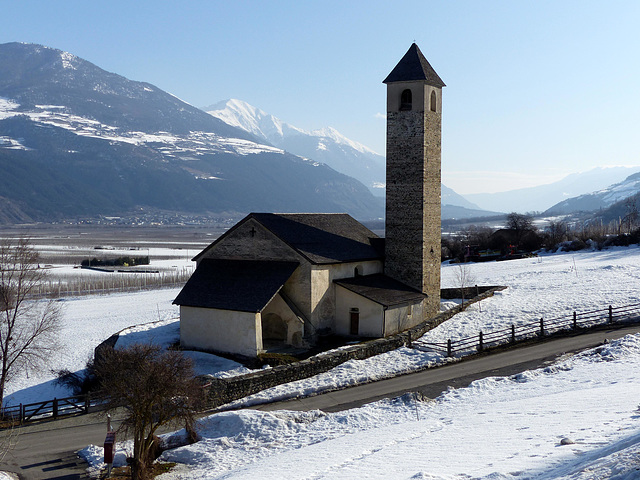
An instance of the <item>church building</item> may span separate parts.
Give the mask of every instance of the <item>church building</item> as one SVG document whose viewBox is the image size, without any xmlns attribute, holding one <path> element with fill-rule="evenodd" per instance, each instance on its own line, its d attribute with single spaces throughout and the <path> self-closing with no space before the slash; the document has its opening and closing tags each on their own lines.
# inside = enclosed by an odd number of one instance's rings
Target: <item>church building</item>
<svg viewBox="0 0 640 480">
<path fill-rule="evenodd" d="M 358 337 L 381 337 L 401 332 L 438 314 L 440 299 L 440 170 L 442 89 L 445 85 L 414 43 L 384 81 L 387 86 L 387 139 L 386 238 L 382 239 L 347 214 L 301 214 L 251 213 L 196 256 L 197 268 L 174 302 L 180 306 L 180 335 L 183 348 L 230 353 L 254 357 L 272 348 L 287 345 L 303 348 L 313 343 L 319 335 L 330 334 Z"/>
</svg>

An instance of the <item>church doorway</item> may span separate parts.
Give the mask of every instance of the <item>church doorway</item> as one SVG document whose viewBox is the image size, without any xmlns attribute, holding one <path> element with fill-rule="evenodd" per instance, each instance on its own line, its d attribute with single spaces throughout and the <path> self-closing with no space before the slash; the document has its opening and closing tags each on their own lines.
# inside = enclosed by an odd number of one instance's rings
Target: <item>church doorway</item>
<svg viewBox="0 0 640 480">
<path fill-rule="evenodd" d="M 359 333 L 359 309 L 357 308 L 352 308 L 350 311 L 350 334 L 353 335 L 358 335 Z"/>
<path fill-rule="evenodd" d="M 283 345 L 287 342 L 287 335 L 288 331 L 286 322 L 278 315 L 274 313 L 268 313 L 262 317 L 262 332 L 263 348 L 267 349 L 271 347 Z"/>
</svg>

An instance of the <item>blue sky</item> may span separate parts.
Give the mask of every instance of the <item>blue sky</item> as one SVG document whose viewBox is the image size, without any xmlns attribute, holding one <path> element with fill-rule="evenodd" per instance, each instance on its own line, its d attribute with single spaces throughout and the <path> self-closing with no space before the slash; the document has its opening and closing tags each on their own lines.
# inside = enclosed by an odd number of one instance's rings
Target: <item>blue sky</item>
<svg viewBox="0 0 640 480">
<path fill-rule="evenodd" d="M 446 84 L 443 99 L 443 183 L 461 193 L 494 192 L 547 183 L 577 171 L 605 165 L 640 165 L 640 1 L 623 1 L 426 1 L 213 1 L 193 0 L 188 2 L 112 0 L 108 2 L 5 0 L 1 5 L 0 43 L 15 41 L 37 43 L 65 50 L 130 79 L 147 81 L 200 108 L 228 98 L 242 99 L 293 125 L 310 130 L 331 125 L 350 138 L 384 154 L 385 134 L 385 86 L 381 83 L 414 40 Z"/>
</svg>

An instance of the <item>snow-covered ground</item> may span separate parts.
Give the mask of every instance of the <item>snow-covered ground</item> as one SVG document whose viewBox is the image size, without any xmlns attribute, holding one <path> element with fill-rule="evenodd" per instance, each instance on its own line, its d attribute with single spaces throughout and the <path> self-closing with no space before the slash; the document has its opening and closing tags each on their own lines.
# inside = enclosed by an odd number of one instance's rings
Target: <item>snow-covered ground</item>
<svg viewBox="0 0 640 480">
<path fill-rule="evenodd" d="M 480 329 L 485 332 L 506 327 L 512 323 L 526 323 L 541 317 L 554 317 L 574 310 L 587 311 L 604 308 L 610 304 L 616 306 L 638 303 L 640 296 L 640 247 L 632 246 L 607 250 L 556 254 L 511 261 L 466 264 L 467 274 L 476 284 L 507 285 L 507 289 L 457 315 L 422 337 L 427 342 L 439 342 L 476 335 Z M 168 289 L 145 292 L 73 298 L 65 301 L 63 343 L 57 358 L 52 358 L 51 368 L 75 371 L 81 370 L 97 344 L 125 327 L 178 318 L 178 308 L 171 304 L 179 289 Z M 352 360 L 316 377 L 275 387 L 244 399 L 236 405 L 248 405 L 276 399 L 282 399 L 369 381 L 447 361 L 442 355 L 401 348 L 366 360 Z M 52 384 L 53 375 L 48 368 L 36 375 L 22 376 L 9 385 L 7 404 L 25 403 L 69 394 L 66 390 Z M 442 287 L 457 287 L 459 265 L 442 265 Z M 153 339 L 166 335 L 167 326 L 157 325 L 158 330 L 144 326 L 145 336 L 136 335 L 137 339 Z M 209 373 L 223 375 L 222 360 L 216 357 L 210 361 L 220 365 L 222 369 L 213 368 Z M 173 338 L 164 342 L 169 343 L 178 339 L 178 326 L 174 319 Z M 241 373 L 238 364 L 228 364 L 233 373 Z M 199 372 L 204 373 L 206 367 L 199 367 Z"/>
<path fill-rule="evenodd" d="M 418 402 L 414 398 L 386 401 L 338 414 L 278 412 L 224 412 L 203 420 L 202 442 L 166 453 L 164 458 L 185 464 L 164 478 L 282 478 L 285 471 L 287 478 L 400 478 L 405 479 L 470 478 L 637 478 L 640 431 L 638 400 L 640 396 L 640 337 L 628 337 L 604 348 L 573 357 L 553 367 L 508 378 L 485 379 L 463 389 L 449 391 L 433 402 Z M 467 309 L 424 336 L 429 342 L 465 337 L 542 317 L 555 317 L 574 310 L 585 311 L 638 303 L 640 292 L 640 248 L 636 246 L 600 251 L 565 253 L 511 261 L 466 265 L 476 284 L 507 285 L 508 289 Z M 176 335 L 175 322 L 168 321 L 178 313 L 170 304 L 178 290 L 162 290 L 154 292 L 67 300 L 67 330 L 79 332 L 66 361 L 69 369 L 78 371 L 97 343 L 125 326 L 161 320 L 156 326 L 131 329 L 129 340 L 152 337 L 164 344 Z M 348 362 L 322 375 L 266 390 L 248 401 L 253 402 L 282 398 L 360 382 L 445 361 L 440 355 L 403 348 L 366 360 Z M 456 287 L 456 265 L 442 266 L 443 287 Z M 99 467 L 100 447 L 91 447 L 86 453 Z"/>
<path fill-rule="evenodd" d="M 636 478 L 640 473 L 639 447 L 640 433 L 638 398 L 640 391 L 640 336 L 628 336 L 607 346 L 577 355 L 551 367 L 508 377 L 493 377 L 474 382 L 470 387 L 446 392 L 434 401 L 419 402 L 411 395 L 336 414 L 280 412 L 226 412 L 202 420 L 202 440 L 194 445 L 165 452 L 163 460 L 179 462 L 185 465 L 163 479 L 231 478 L 236 479 L 279 479 L 285 471 L 288 479 L 337 479 L 532 478 L 610 478 L 616 470 L 626 471 L 627 478 Z M 619 456 L 627 457 L 623 462 L 616 461 Z"/>
<path fill-rule="evenodd" d="M 191 479 L 392 479 L 589 479 L 631 479 L 640 476 L 640 411 L 637 401 L 640 393 L 640 335 L 634 335 L 574 356 L 549 367 L 508 377 L 492 377 L 477 381 L 466 388 L 450 390 L 434 400 L 422 401 L 411 394 L 339 413 L 237 411 L 220 413 L 203 419 L 198 427 L 202 439 L 193 445 L 166 451 L 160 459 L 179 463 L 174 471 L 159 477 L 164 480 Z M 92 463 L 94 472 L 101 467 L 101 449 L 92 445 L 82 452 Z M 124 452 L 119 452 L 115 463 L 124 463 Z"/>
<path fill-rule="evenodd" d="M 59 341 L 61 345 L 46 367 L 37 372 L 17 376 L 8 386 L 5 405 L 35 402 L 68 396 L 70 392 L 64 387 L 56 385 L 53 381 L 56 377 L 52 370 L 68 369 L 73 372 L 82 370 L 93 353 L 94 348 L 113 334 L 132 325 L 176 318 L 179 314 L 178 306 L 170 304 L 180 291 L 174 288 L 132 293 L 76 297 L 63 300 L 63 326 Z"/>
</svg>

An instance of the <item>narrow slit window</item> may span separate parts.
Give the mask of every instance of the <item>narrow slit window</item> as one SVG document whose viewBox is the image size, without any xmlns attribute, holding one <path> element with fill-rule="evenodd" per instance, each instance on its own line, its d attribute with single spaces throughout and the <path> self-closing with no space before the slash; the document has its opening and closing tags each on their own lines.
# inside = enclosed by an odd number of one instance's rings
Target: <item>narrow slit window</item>
<svg viewBox="0 0 640 480">
<path fill-rule="evenodd" d="M 434 91 L 432 91 L 430 97 L 430 110 L 434 112 L 438 111 L 437 110 L 437 101 L 436 92 Z"/>
<path fill-rule="evenodd" d="M 410 89 L 406 89 L 402 92 L 401 96 L 400 109 L 402 111 L 408 111 L 412 110 L 412 93 Z"/>
</svg>

